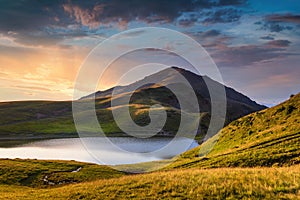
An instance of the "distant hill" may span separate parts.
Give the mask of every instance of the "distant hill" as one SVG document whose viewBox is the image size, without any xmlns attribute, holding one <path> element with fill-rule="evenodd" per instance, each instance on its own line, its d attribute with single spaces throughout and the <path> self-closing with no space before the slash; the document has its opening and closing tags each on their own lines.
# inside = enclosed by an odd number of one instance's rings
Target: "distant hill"
<svg viewBox="0 0 300 200">
<path fill-rule="evenodd" d="M 127 93 L 138 85 L 140 86 L 131 97 L 130 102 L 130 108 L 131 116 L 136 123 L 143 126 L 151 122 L 148 114 L 150 106 L 156 104 L 162 104 L 168 115 L 167 122 L 163 130 L 159 135 L 167 135 L 171 136 L 176 133 L 180 122 L 180 106 L 176 97 L 167 87 L 175 81 L 178 77 L 178 72 L 186 78 L 193 88 L 197 96 L 201 113 L 199 113 L 201 118 L 197 139 L 201 141 L 208 128 L 211 110 L 210 96 L 205 82 L 209 82 L 212 86 L 221 84 L 205 76 L 201 76 L 180 68 L 172 67 L 148 76 L 141 80 L 126 86 L 118 86 L 105 91 L 100 91 L 80 99 L 79 101 L 89 101 L 94 94 L 96 97 L 96 110 L 99 121 L 103 130 L 109 136 L 115 136 L 124 135 L 115 122 L 112 116 L 112 109 L 118 109 L 118 107 L 111 107 L 111 94 L 114 88 L 118 94 L 118 98 L 123 98 Z M 77 133 L 74 125 L 72 113 L 72 102 L 68 101 L 63 102 L 47 101 L 25 101 L 21 102 L 6 102 L 0 103 L 1 116 L 0 123 L 0 140 L 23 139 L 49 138 L 70 137 L 76 137 Z M 265 109 L 266 107 L 258 104 L 242 94 L 229 87 L 225 87 L 227 98 L 227 109 L 226 124 L 238 118 L 259 110 Z M 93 132 L 93 129 L 87 129 L 88 132 Z M 184 90 L 181 95 L 185 95 Z"/>
<path fill-rule="evenodd" d="M 268 109 L 253 113 L 232 122 L 226 127 L 220 131 L 220 133 L 198 147 L 182 154 L 176 162 L 172 164 L 169 168 L 185 168 L 198 167 L 202 168 L 229 167 L 242 167 L 265 166 L 282 166 L 300 164 L 300 93 L 299 93 L 288 100 L 274 107 Z"/>
</svg>

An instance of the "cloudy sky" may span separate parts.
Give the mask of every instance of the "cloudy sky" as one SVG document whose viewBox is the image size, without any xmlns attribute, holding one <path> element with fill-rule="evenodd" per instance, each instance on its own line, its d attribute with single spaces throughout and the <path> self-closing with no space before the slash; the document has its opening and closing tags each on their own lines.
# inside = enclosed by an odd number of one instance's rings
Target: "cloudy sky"
<svg viewBox="0 0 300 200">
<path fill-rule="evenodd" d="M 185 33 L 200 43 L 214 60 L 222 74 L 225 84 L 243 93 L 258 102 L 267 105 L 273 105 L 288 98 L 290 94 L 300 92 L 300 4 L 298 0 L 184 0 L 114 0 L 80 1 L 63 1 L 53 0 L 49 1 L 27 0 L 12 1 L 6 0 L 0 0 L 1 5 L 0 10 L 0 101 L 35 99 L 61 100 L 72 99 L 74 81 L 81 64 L 92 49 L 104 39 L 128 29 L 143 27 L 164 27 Z M 112 86 L 108 84 L 101 87 L 105 88 Z"/>
</svg>

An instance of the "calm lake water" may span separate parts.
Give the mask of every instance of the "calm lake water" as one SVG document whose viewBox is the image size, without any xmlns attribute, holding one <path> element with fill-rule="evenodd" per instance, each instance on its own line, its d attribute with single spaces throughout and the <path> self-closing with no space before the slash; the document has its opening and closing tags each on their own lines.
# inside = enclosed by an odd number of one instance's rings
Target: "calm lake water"
<svg viewBox="0 0 300 200">
<path fill-rule="evenodd" d="M 92 163 L 112 165 L 123 164 L 128 164 L 158 160 L 169 158 L 173 157 L 191 148 L 198 146 L 197 142 L 191 139 L 185 138 L 155 138 L 143 139 L 124 137 L 114 137 L 109 139 L 98 137 L 96 138 L 86 138 L 82 139 L 78 138 L 56 139 L 46 140 L 29 143 L 21 146 L 9 148 L 0 148 L 0 158 L 17 158 L 44 159 L 67 160 L 73 160 Z M 169 145 L 169 149 L 165 147 Z"/>
</svg>

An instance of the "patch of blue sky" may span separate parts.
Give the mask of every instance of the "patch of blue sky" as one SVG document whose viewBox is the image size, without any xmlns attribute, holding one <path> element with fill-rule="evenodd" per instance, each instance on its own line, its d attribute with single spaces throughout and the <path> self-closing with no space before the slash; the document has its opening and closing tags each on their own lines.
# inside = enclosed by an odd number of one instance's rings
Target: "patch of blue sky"
<svg viewBox="0 0 300 200">
<path fill-rule="evenodd" d="M 261 13 L 267 14 L 280 13 L 284 13 L 299 14 L 300 12 L 300 1 L 298 0 L 249 0 L 249 5 L 258 12 Z"/>
</svg>

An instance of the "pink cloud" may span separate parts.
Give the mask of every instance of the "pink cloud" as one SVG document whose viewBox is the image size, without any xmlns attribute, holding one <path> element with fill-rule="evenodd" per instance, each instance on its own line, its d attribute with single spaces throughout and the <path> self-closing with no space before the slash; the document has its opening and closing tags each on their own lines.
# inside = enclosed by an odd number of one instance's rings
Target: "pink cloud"
<svg viewBox="0 0 300 200">
<path fill-rule="evenodd" d="M 81 24 L 90 28 L 96 28 L 99 26 L 100 26 L 99 16 L 103 13 L 104 5 L 95 5 L 92 10 L 86 9 L 84 9 L 76 5 L 68 4 L 64 4 L 63 7 L 65 12 L 69 14 L 71 16 L 69 17 L 75 18 L 76 22 Z"/>
</svg>

